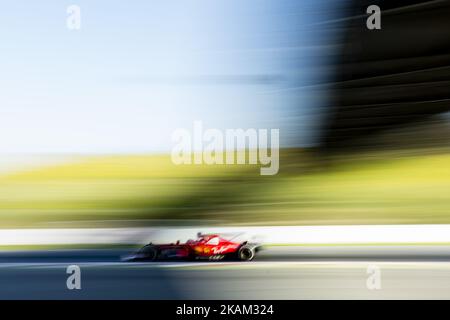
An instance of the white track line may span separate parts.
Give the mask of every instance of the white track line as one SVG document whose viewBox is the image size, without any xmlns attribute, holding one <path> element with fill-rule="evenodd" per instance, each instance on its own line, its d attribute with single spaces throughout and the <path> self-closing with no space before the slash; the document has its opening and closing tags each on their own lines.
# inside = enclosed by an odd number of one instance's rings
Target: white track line
<svg viewBox="0 0 450 320">
<path fill-rule="evenodd" d="M 19 269 L 56 269 L 65 268 L 70 265 L 77 265 L 81 268 L 118 267 L 128 269 L 154 269 L 152 268 L 169 269 L 185 268 L 192 269 L 202 269 L 206 268 L 211 270 L 218 269 L 241 269 L 264 268 L 309 268 L 313 267 L 318 268 L 362 268 L 368 265 L 376 265 L 381 267 L 398 268 L 414 268 L 421 267 L 443 269 L 450 269 L 450 262 L 438 261 L 399 262 L 395 261 L 391 262 L 383 261 L 370 260 L 366 261 L 296 261 L 246 262 L 242 263 L 236 262 L 214 262 L 186 263 L 182 262 L 170 263 L 135 263 L 113 262 L 62 262 L 48 263 L 44 262 L 30 263 L 0 263 L 0 269 L 6 269 L 10 268 Z"/>
</svg>

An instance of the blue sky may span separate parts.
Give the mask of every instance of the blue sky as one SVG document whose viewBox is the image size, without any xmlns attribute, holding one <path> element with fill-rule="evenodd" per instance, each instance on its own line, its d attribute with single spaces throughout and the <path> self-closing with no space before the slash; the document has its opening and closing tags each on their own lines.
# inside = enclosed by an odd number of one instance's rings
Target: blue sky
<svg viewBox="0 0 450 320">
<path fill-rule="evenodd" d="M 333 11 L 324 6 L 329 0 L 305 1 L 289 0 L 265 1 L 255 0 L 173 1 L 169 0 L 115 1 L 92 0 L 86 1 L 30 1 L 16 0 L 2 4 L 0 12 L 0 38 L 1 44 L 0 69 L 0 153 L 105 153 L 166 152 L 172 148 L 171 135 L 176 128 L 191 128 L 194 120 L 201 120 L 207 128 L 279 128 L 283 145 L 311 143 L 311 130 L 316 120 L 311 112 L 318 101 L 316 97 L 309 97 L 295 89 L 311 80 L 311 65 L 319 62 L 315 52 L 322 50 L 311 25 L 330 18 Z M 81 7 L 81 31 L 71 31 L 66 28 L 67 8 L 71 3 Z"/>
</svg>

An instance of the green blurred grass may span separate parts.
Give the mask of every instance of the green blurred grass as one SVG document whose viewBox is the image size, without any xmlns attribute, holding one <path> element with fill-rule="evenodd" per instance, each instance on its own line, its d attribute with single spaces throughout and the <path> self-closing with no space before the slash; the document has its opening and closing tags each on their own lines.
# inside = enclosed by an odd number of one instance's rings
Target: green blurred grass
<svg viewBox="0 0 450 320">
<path fill-rule="evenodd" d="M 93 220 L 155 220 L 144 223 L 154 224 L 167 219 L 175 222 L 186 219 L 207 220 L 217 224 L 279 225 L 298 224 L 367 224 L 416 223 L 450 223 L 450 153 L 429 154 L 418 152 L 403 156 L 377 153 L 346 157 L 326 165 L 305 150 L 281 150 L 280 173 L 275 176 L 259 176 L 259 166 L 211 165 L 173 165 L 169 156 L 159 155 L 104 156 L 88 157 L 77 161 L 4 175 L 0 177 L 0 227 L 46 227 L 53 226 L 52 222 L 70 222 L 70 226 L 79 226 Z M 108 222 L 101 222 L 105 226 L 109 226 Z"/>
</svg>

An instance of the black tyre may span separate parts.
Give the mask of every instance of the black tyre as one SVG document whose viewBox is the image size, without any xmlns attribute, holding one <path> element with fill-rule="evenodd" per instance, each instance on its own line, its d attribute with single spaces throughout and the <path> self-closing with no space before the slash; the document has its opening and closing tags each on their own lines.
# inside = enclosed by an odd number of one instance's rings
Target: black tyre
<svg viewBox="0 0 450 320">
<path fill-rule="evenodd" d="M 158 256 L 157 251 L 157 249 L 152 245 L 145 245 L 139 252 L 139 254 L 142 255 L 142 259 L 148 261 L 156 261 Z"/>
<path fill-rule="evenodd" d="M 249 246 L 245 245 L 241 247 L 238 252 L 238 259 L 242 261 L 251 261 L 255 256 L 255 249 Z"/>
</svg>

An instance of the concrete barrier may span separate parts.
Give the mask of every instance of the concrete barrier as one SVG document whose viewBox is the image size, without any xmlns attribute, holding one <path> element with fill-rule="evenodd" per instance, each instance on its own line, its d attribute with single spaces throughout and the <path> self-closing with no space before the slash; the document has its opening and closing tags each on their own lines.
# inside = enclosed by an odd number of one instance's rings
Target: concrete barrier
<svg viewBox="0 0 450 320">
<path fill-rule="evenodd" d="M 152 242 L 173 242 L 177 240 L 183 241 L 195 238 L 197 232 L 208 233 L 226 233 L 230 236 L 236 235 L 238 239 L 246 239 L 271 244 L 358 244 L 375 243 L 379 244 L 398 243 L 450 243 L 450 225 L 355 225 L 351 226 L 287 226 L 265 227 L 217 227 L 139 228 L 106 228 L 92 229 L 88 228 L 80 229 L 6 229 L 0 230 L 0 245 L 27 245 L 34 244 L 38 245 L 55 244 L 138 244 Z"/>
</svg>

